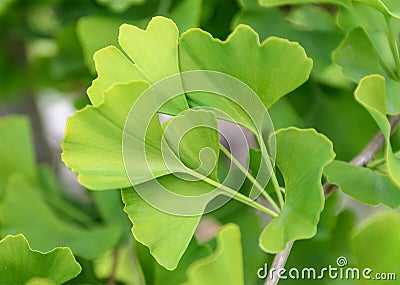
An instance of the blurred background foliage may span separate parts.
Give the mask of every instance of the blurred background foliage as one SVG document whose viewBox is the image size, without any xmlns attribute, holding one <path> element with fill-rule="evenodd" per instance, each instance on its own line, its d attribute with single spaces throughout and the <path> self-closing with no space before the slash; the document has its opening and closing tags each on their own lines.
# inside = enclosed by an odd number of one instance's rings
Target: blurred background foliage
<svg viewBox="0 0 400 285">
<path fill-rule="evenodd" d="M 257 0 L 37 0 L 0 0 L 0 116 L 0 188 L 0 232 L 2 238 L 8 234 L 24 233 L 33 249 L 47 251 L 58 246 L 70 247 L 84 271 L 69 284 L 180 284 L 186 280 L 186 270 L 195 260 L 209 255 L 216 248 L 215 233 L 219 225 L 232 222 L 238 224 L 241 230 L 244 265 L 245 284 L 263 284 L 256 274 L 258 268 L 273 259 L 258 248 L 258 237 L 266 221 L 254 215 L 253 211 L 234 201 L 205 217 L 197 235 L 200 242 L 193 240 L 176 271 L 167 271 L 156 263 L 146 248 L 131 239 L 129 222 L 123 212 L 119 191 L 87 192 L 78 185 L 75 178 L 63 166 L 60 159 L 60 145 L 67 116 L 90 103 L 85 93 L 96 74 L 93 56 L 95 51 L 109 45 L 118 45 L 118 27 L 125 22 L 144 28 L 153 15 L 163 15 L 175 20 L 181 33 L 190 28 L 199 27 L 224 40 L 235 26 L 241 24 L 249 25 L 258 32 L 261 41 L 271 36 L 282 37 L 300 43 L 315 63 L 310 80 L 277 103 L 270 111 L 276 128 L 291 126 L 315 128 L 333 141 L 338 160 L 349 160 L 359 152 L 377 131 L 377 127 L 369 115 L 353 98 L 355 83 L 345 77 L 338 66 L 332 62 L 332 53 L 344 38 L 347 32 L 336 23 L 337 6 L 325 4 L 271 7 L 261 6 Z M 386 255 L 387 263 L 399 261 L 397 254 L 386 252 L 382 237 L 400 234 L 400 223 L 391 223 L 389 233 L 382 226 L 393 220 L 399 221 L 399 215 L 381 213 L 389 210 L 381 207 L 371 209 L 344 198 L 339 192 L 327 201 L 316 236 L 310 240 L 297 242 L 289 259 L 288 266 L 301 267 L 336 265 L 337 256 L 345 256 L 352 265 L 357 262 L 371 266 L 368 259 L 380 252 Z M 355 284 L 354 281 L 332 280 L 304 281 L 295 284 Z M 400 149 L 400 130 L 393 136 L 392 143 L 395 150 Z M 367 238 L 372 238 L 374 245 L 381 244 L 376 248 L 369 248 L 369 254 L 359 246 L 368 245 Z M 383 217 L 369 221 L 368 216 L 379 211 Z M 360 232 L 360 223 L 368 233 Z M 382 231 L 373 231 L 374 225 Z M 283 280 L 281 284 L 293 284 Z"/>
</svg>

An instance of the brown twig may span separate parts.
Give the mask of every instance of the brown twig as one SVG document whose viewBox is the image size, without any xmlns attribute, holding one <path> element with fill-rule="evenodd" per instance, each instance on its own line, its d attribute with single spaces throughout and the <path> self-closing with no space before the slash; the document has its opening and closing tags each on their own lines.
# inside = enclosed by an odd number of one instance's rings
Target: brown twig
<svg viewBox="0 0 400 285">
<path fill-rule="evenodd" d="M 384 136 L 381 131 L 378 131 L 370 141 L 358 155 L 350 161 L 351 164 L 363 167 L 368 163 L 374 159 L 376 155 L 379 151 L 385 144 L 385 140 Z M 288 258 L 294 242 L 291 242 L 286 246 L 285 250 L 277 254 L 274 259 L 272 266 L 276 271 L 284 267 Z M 326 200 L 338 187 L 336 185 L 325 183 L 323 186 L 323 191 Z M 400 124 L 400 115 L 399 115 L 389 117 L 389 121 L 391 126 L 391 135 Z M 275 285 L 279 283 L 279 278 L 267 278 L 264 285 Z"/>
</svg>

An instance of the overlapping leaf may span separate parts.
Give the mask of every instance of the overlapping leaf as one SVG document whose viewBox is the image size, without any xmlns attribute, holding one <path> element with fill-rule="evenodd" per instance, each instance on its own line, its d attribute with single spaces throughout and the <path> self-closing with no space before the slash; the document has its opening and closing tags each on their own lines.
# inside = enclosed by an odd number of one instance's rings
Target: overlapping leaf
<svg viewBox="0 0 400 285">
<path fill-rule="evenodd" d="M 160 17 L 154 17 L 150 22 L 146 30 L 142 30 L 137 27 L 125 24 L 120 27 L 119 43 L 129 58 L 126 57 L 120 50 L 113 46 L 107 47 L 97 52 L 94 57 L 98 74 L 98 78 L 94 81 L 92 85 L 88 90 L 88 94 L 91 101 L 94 105 L 98 104 L 102 101 L 104 93 L 111 86 L 116 83 L 128 82 L 134 80 L 144 80 L 150 83 L 154 83 L 164 78 L 179 72 L 178 61 L 178 42 L 179 32 L 174 22 L 166 18 Z M 183 95 L 174 99 L 173 109 L 165 109 L 165 113 L 175 113 L 183 110 L 188 107 Z"/>
<path fill-rule="evenodd" d="M 240 240 L 240 232 L 238 227 L 233 224 L 229 224 L 221 228 L 217 236 L 218 249 L 213 254 L 206 258 L 197 261 L 190 266 L 187 272 L 188 281 L 183 285 L 221 284 L 244 285 L 242 251 Z"/>
<path fill-rule="evenodd" d="M 89 96 L 94 104 L 99 104 L 103 98 L 103 93 L 113 84 L 134 79 L 145 79 L 151 83 L 165 76 L 177 72 L 177 30 L 172 22 L 164 18 L 156 17 L 151 21 L 147 30 L 143 31 L 138 28 L 127 25 L 121 27 L 119 42 L 125 51 L 136 64 L 132 64 L 116 47 L 110 47 L 98 52 L 95 57 L 99 76 L 88 91 Z M 223 45 L 217 53 L 207 55 L 215 60 L 228 52 L 222 50 L 226 48 L 235 50 L 235 57 L 225 59 L 226 62 L 235 62 L 237 66 L 231 64 L 225 71 L 234 75 L 239 70 L 249 66 L 242 61 L 238 55 L 248 47 L 241 44 L 241 36 L 245 39 L 249 38 L 255 45 L 254 49 L 258 51 L 260 57 L 266 57 L 271 60 L 265 64 L 270 66 L 271 72 L 263 72 L 259 75 L 251 72 L 255 76 L 260 78 L 256 81 L 250 77 L 242 78 L 255 89 L 264 92 L 262 96 L 269 106 L 286 93 L 295 88 L 307 79 L 311 65 L 311 61 L 305 55 L 303 50 L 297 45 L 283 40 L 273 39 L 260 47 L 256 34 L 247 27 L 240 27 L 233 37 Z M 284 62 L 280 50 L 285 49 L 294 57 L 289 68 L 293 68 L 294 61 L 300 72 L 289 72 L 277 74 L 274 66 Z M 121 165 L 114 165 L 115 159 L 109 159 L 107 154 L 104 161 L 111 160 L 109 166 L 100 174 L 112 175 Z M 232 108 L 230 114 L 236 119 L 239 115 L 240 108 L 231 103 L 222 105 L 223 109 Z M 110 183 L 115 187 L 127 187 L 124 182 L 115 177 L 115 184 L 109 179 Z M 203 105 L 220 107 L 218 102 L 203 100 Z M 162 43 L 163 53 L 151 54 L 151 50 L 156 50 Z M 253 67 L 259 65 L 257 57 L 250 58 Z M 76 172 L 81 172 L 85 167 L 82 162 Z M 190 34 L 199 32 L 191 30 L 185 36 L 190 38 Z M 180 107 L 174 108 L 175 112 L 185 107 L 178 103 Z M 293 74 L 293 78 L 289 81 L 286 74 Z M 76 168 L 65 158 L 66 163 L 72 168 Z M 210 37 L 202 37 L 206 45 Z M 268 97 L 266 92 L 276 92 Z M 80 174 L 82 184 L 87 185 L 83 179 Z M 268 87 L 262 82 L 270 82 Z M 163 42 L 159 43 L 161 33 Z M 99 165 L 96 169 L 100 169 L 104 165 Z M 119 72 L 109 72 L 115 69 Z M 69 136 L 67 126 L 67 141 Z M 71 118 L 70 123 L 76 120 Z M 212 38 L 210 42 L 216 42 Z M 186 48 L 182 48 L 182 54 Z M 243 70 L 243 74 L 249 73 Z M 181 65 L 185 65 L 182 60 Z M 279 79 L 278 83 L 274 82 Z M 279 59 L 276 63 L 275 59 Z"/>
<path fill-rule="evenodd" d="M 122 146 L 123 128 L 131 106 L 140 95 L 149 85 L 144 82 L 137 82 L 127 85 L 116 86 L 105 95 L 105 104 L 100 105 L 99 107 L 89 106 L 78 112 L 68 120 L 67 127 L 67 131 L 63 143 L 63 153 L 62 157 L 65 164 L 78 174 L 78 178 L 81 184 L 91 189 L 112 189 L 130 187 L 131 185 L 125 171 L 122 155 Z M 106 104 L 109 100 L 112 104 Z"/>
<path fill-rule="evenodd" d="M 147 1 L 145 5 L 129 11 L 129 19 L 125 19 L 120 17 L 106 17 L 97 15 L 82 17 L 78 19 L 76 29 L 78 38 L 81 44 L 84 55 L 85 62 L 92 73 L 96 73 L 93 56 L 96 51 L 111 45 L 120 48 L 118 41 L 118 30 L 119 26 L 125 23 L 142 27 L 146 25 L 150 17 L 159 13 L 155 10 L 161 5 L 159 1 Z M 184 0 L 171 7 L 167 14 L 176 24 L 179 28 L 180 32 L 184 32 L 190 28 L 198 27 L 200 25 L 202 6 L 202 0 Z M 101 34 L 92 32 L 95 30 L 102 30 Z M 105 2 L 110 0 L 98 0 Z M 139 2 L 144 0 L 135 0 Z"/>
<path fill-rule="evenodd" d="M 279 216 L 270 222 L 261 234 L 259 243 L 261 248 L 270 253 L 276 253 L 284 250 L 287 243 L 294 240 L 310 238 L 315 235 L 320 214 L 323 208 L 324 203 L 324 199 L 322 190 L 321 179 L 323 169 L 334 157 L 333 147 L 331 143 L 327 138 L 313 130 L 302 130 L 294 128 L 280 129 L 276 134 L 277 148 L 276 164 L 281 172 L 285 182 L 285 205 Z"/>
<path fill-rule="evenodd" d="M 258 93 L 268 108 L 281 97 L 296 88 L 307 80 L 311 69 L 312 63 L 298 44 L 289 42 L 281 39 L 272 38 L 267 42 L 260 44 L 256 33 L 248 27 L 244 26 L 238 27 L 224 43 L 212 38 L 212 36 L 198 29 L 190 29 L 178 40 L 179 33 L 177 28 L 173 22 L 165 18 L 155 17 L 150 22 L 146 31 L 129 25 L 124 25 L 120 27 L 119 43 L 130 60 L 114 47 L 108 47 L 95 54 L 96 68 L 99 75 L 88 90 L 88 94 L 93 104 L 97 104 L 101 102 L 103 94 L 112 84 L 134 80 L 146 80 L 151 83 L 181 71 L 197 69 L 206 69 L 224 72 L 240 79 Z M 201 50 L 197 47 L 193 49 L 193 45 L 205 46 L 212 44 L 206 56 L 197 53 Z M 282 55 L 281 50 L 286 50 L 286 55 L 291 56 L 290 67 Z M 115 68 L 115 64 L 121 67 L 117 73 L 110 71 Z M 246 52 L 249 47 L 253 52 Z M 280 69 L 273 68 L 280 64 Z M 247 57 L 242 56 L 247 53 Z"/>
<path fill-rule="evenodd" d="M 167 269 L 172 270 L 176 268 L 180 259 L 185 251 L 195 231 L 200 220 L 201 216 L 194 216 L 190 217 L 168 214 L 157 209 L 149 205 L 137 194 L 135 190 L 131 188 L 127 188 L 122 191 L 123 199 L 125 205 L 125 210 L 129 216 L 133 224 L 132 232 L 136 240 L 149 247 L 151 253 L 158 262 Z"/>
<path fill-rule="evenodd" d="M 259 277 L 254 273 L 268 261 L 272 260 L 273 255 L 269 255 L 262 251 L 258 245 L 259 236 L 264 227 L 263 216 L 255 215 L 254 209 L 248 207 L 234 200 L 230 200 L 226 205 L 211 213 L 205 218 L 215 218 L 224 225 L 231 223 L 236 224 L 240 229 L 243 252 L 244 276 L 245 284 L 257 284 Z"/>
<path fill-rule="evenodd" d="M 258 34 L 249 27 L 244 25 L 239 25 L 231 34 L 227 40 L 223 42 L 214 38 L 209 34 L 199 29 L 193 29 L 183 34 L 179 43 L 180 48 L 179 50 L 181 71 L 196 70 L 211 70 L 221 72 L 235 77 L 250 86 L 261 99 L 268 109 L 282 97 L 302 84 L 308 79 L 312 66 L 312 61 L 308 58 L 300 45 L 283 39 L 271 37 L 264 41 L 260 45 Z M 188 99 L 193 101 L 200 105 L 210 105 L 206 98 L 194 98 L 189 94 Z M 222 99 L 219 104 L 226 104 Z"/>
<path fill-rule="evenodd" d="M 134 124 L 140 127 L 148 124 L 145 141 L 135 131 L 135 126 L 128 130 L 129 144 L 128 157 L 135 158 L 143 149 L 138 147 L 144 143 L 147 162 L 140 159 L 133 159 L 132 164 L 134 174 L 130 181 L 126 175 L 122 153 L 122 143 L 123 131 L 130 108 L 142 92 L 152 83 L 182 70 L 209 69 L 223 72 L 238 77 L 250 86 L 254 91 L 258 91 L 265 105 L 269 108 L 280 98 L 300 85 L 307 80 L 312 64 L 300 46 L 282 39 L 272 38 L 260 44 L 256 33 L 246 26 L 241 26 L 235 30 L 230 38 L 224 44 L 199 30 L 189 30 L 178 43 L 178 30 L 172 21 L 161 17 L 154 17 L 145 31 L 129 25 L 123 25 L 120 29 L 119 43 L 125 53 L 114 47 L 108 47 L 95 54 L 96 67 L 99 75 L 87 93 L 95 106 L 90 106 L 78 112 L 68 120 L 67 130 L 63 144 L 63 161 L 78 174 L 79 181 L 88 188 L 101 190 L 123 188 L 123 199 L 126 206 L 125 210 L 133 223 L 133 233 L 137 240 L 148 246 L 159 263 L 169 269 L 174 269 L 186 248 L 201 217 L 180 217 L 168 214 L 153 208 L 140 198 L 130 186 L 131 182 L 142 189 L 151 188 L 157 183 L 178 194 L 195 195 L 207 193 L 214 188 L 202 181 L 185 181 L 171 174 L 177 171 L 189 174 L 195 170 L 218 183 L 215 164 L 202 169 L 204 163 L 208 164 L 218 159 L 219 147 L 219 139 L 215 130 L 211 131 L 193 128 L 185 135 L 177 148 L 175 134 L 186 127 L 187 123 L 194 124 L 204 122 L 206 126 L 217 128 L 215 115 L 206 111 L 188 111 L 177 117 L 161 128 L 156 113 L 149 122 L 143 122 L 139 116 Z M 184 94 L 163 107 L 161 112 L 175 114 L 189 108 Z M 206 47 L 209 45 L 214 46 L 207 55 L 210 59 L 205 59 L 203 54 L 190 54 L 193 43 Z M 244 60 L 241 55 L 250 48 L 253 52 Z M 214 102 L 205 100 L 201 105 L 214 107 Z M 148 98 L 150 104 L 156 104 L 157 97 Z M 205 147 L 213 151 L 212 158 L 208 151 L 202 152 Z M 172 165 L 165 162 L 165 153 Z M 161 146 L 165 146 L 165 152 L 161 153 Z M 233 111 L 239 107 L 230 105 Z M 159 222 L 163 222 L 163 228 L 159 228 Z M 231 112 L 233 117 L 237 116 L 235 112 Z M 200 207 L 206 207 L 206 201 Z M 282 49 L 286 53 L 283 58 Z"/>
<path fill-rule="evenodd" d="M 400 18 L 400 4 L 398 1 L 394 0 L 357 0 L 364 3 L 374 8 L 384 15 L 386 17 L 391 17 Z"/>
<path fill-rule="evenodd" d="M 73 169 L 78 172 L 81 183 L 92 189 L 109 189 L 130 187 L 130 182 L 125 171 L 122 155 L 122 138 L 125 119 L 132 105 L 141 93 L 148 85 L 143 82 L 135 82 L 125 85 L 118 85 L 112 88 L 105 95 L 104 103 L 97 106 L 90 106 L 79 112 L 69 120 L 68 126 L 73 132 L 67 133 L 63 144 L 64 150 L 64 158 Z M 150 247 L 152 253 L 161 264 L 169 269 L 175 268 L 180 258 L 184 252 L 198 224 L 200 217 L 181 217 L 167 214 L 150 206 L 138 196 L 132 188 L 123 190 L 123 199 L 126 206 L 125 210 L 134 224 L 132 231 L 137 240 Z M 208 192 L 214 188 L 201 181 L 185 181 L 174 176 L 164 163 L 161 148 L 162 141 L 167 142 L 167 147 L 176 147 L 174 140 L 174 131 L 188 123 L 200 123 L 202 118 L 213 121 L 216 129 L 216 121 L 211 112 L 201 111 L 187 111 L 183 116 L 201 116 L 197 118 L 176 117 L 168 125 L 164 141 L 161 137 L 161 128 L 156 115 L 152 121 L 149 128 L 146 142 L 148 162 L 151 166 L 151 172 L 146 171 L 146 161 L 133 160 L 133 167 L 137 170 L 136 183 L 140 183 L 142 188 L 151 187 L 154 179 L 158 178 L 157 182 L 174 192 L 186 195 L 194 195 Z M 211 146 L 218 156 L 219 138 L 214 130 L 202 130 L 198 128 L 186 133 L 179 145 L 179 152 L 176 148 L 175 156 L 179 154 L 184 164 L 195 169 L 199 166 L 198 155 L 193 155 L 193 151 L 199 151 L 206 146 Z M 132 139 L 130 147 L 134 151 L 145 151 L 140 148 L 141 139 Z M 80 131 L 87 129 L 85 136 L 78 135 Z M 216 179 L 215 169 L 210 176 Z M 159 221 L 163 221 L 163 229 L 159 227 Z M 87 157 L 84 164 L 82 157 Z M 135 136 L 134 130 L 129 131 Z M 138 157 L 132 154 L 132 158 Z M 180 170 L 184 168 L 177 166 Z"/>
<path fill-rule="evenodd" d="M 386 103 L 386 98 L 385 79 L 379 75 L 370 75 L 362 79 L 355 92 L 355 100 L 359 103 L 369 112 L 381 130 L 385 138 L 386 142 L 385 156 L 387 162 L 386 166 L 388 175 L 397 186 L 400 186 L 400 160 L 394 155 L 390 141 L 391 131 L 391 126 L 386 116 L 387 112 Z"/>
<path fill-rule="evenodd" d="M 23 235 L 20 234 L 15 236 L 8 235 L 0 241 L 0 269 L 1 283 L 6 284 L 62 284 L 77 276 L 81 270 L 80 264 L 76 262 L 74 256 L 69 248 L 56 248 L 46 253 L 44 253 L 31 249 L 27 241 Z M 39 280 L 43 282 L 36 282 Z"/>
</svg>

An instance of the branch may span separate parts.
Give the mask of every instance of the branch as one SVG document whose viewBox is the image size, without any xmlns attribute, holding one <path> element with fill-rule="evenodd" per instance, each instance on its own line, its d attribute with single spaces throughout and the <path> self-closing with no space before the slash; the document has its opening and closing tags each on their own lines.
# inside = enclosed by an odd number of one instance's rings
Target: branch
<svg viewBox="0 0 400 285">
<path fill-rule="evenodd" d="M 271 268 L 278 269 L 274 272 L 278 272 L 279 269 L 284 268 L 285 265 L 291 251 L 294 241 L 288 243 L 284 251 L 281 252 L 277 254 L 276 255 L 273 261 Z M 278 284 L 279 280 L 279 276 L 275 276 L 277 277 L 267 275 L 265 285 L 274 285 Z"/>
<path fill-rule="evenodd" d="M 357 166 L 363 167 L 374 159 L 376 155 L 379 151 L 385 144 L 385 139 L 383 133 L 380 131 L 378 131 L 371 140 L 358 155 L 351 160 L 350 163 Z M 400 123 L 400 115 L 398 115 L 389 117 L 389 121 L 391 128 L 391 133 L 392 135 Z M 329 197 L 338 187 L 336 185 L 325 183 L 323 187 L 325 199 Z"/>
<path fill-rule="evenodd" d="M 384 136 L 381 131 L 378 131 L 371 140 L 359 154 L 349 162 L 352 164 L 357 166 L 364 167 L 368 163 L 373 160 L 376 155 L 379 151 L 385 144 L 385 140 Z M 286 247 L 285 250 L 277 254 L 276 255 L 273 262 L 272 267 L 277 270 L 284 268 L 294 242 L 290 242 Z M 326 200 L 338 187 L 336 185 L 325 183 L 323 186 L 323 191 Z M 391 127 L 391 134 L 393 134 L 396 129 L 400 124 L 400 114 L 395 116 L 390 116 L 389 120 Z M 267 279 L 264 285 L 275 285 L 279 283 L 279 278 L 274 278 L 272 279 L 267 277 Z"/>
</svg>

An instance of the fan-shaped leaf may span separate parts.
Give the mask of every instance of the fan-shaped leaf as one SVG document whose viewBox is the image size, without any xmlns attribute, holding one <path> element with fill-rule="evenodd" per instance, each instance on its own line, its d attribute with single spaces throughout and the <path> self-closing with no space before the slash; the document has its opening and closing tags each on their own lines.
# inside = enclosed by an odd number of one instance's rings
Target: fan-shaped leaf
<svg viewBox="0 0 400 285">
<path fill-rule="evenodd" d="M 219 230 L 217 238 L 218 248 L 213 254 L 206 258 L 197 261 L 190 266 L 187 272 L 188 280 L 184 285 L 222 284 L 244 285 L 242 251 L 240 239 L 240 232 L 238 226 L 229 223 Z"/>
<path fill-rule="evenodd" d="M 394 185 L 390 178 L 387 175 L 379 173 L 367 168 L 359 167 L 343 161 L 334 161 L 324 169 L 324 175 L 326 176 L 329 183 L 338 185 L 343 192 L 360 202 L 365 204 L 374 206 L 381 203 L 393 208 L 397 208 L 400 204 L 400 189 Z"/>
<path fill-rule="evenodd" d="M 315 235 L 320 214 L 324 205 L 324 200 L 321 183 L 322 171 L 325 166 L 334 159 L 334 155 L 332 144 L 326 137 L 318 133 L 314 130 L 302 130 L 294 128 L 280 129 L 276 134 L 277 148 L 276 164 L 281 172 L 285 182 L 285 205 L 280 215 L 269 223 L 260 236 L 260 247 L 267 252 L 272 253 L 283 251 L 287 243 L 294 240 L 310 238 Z"/>
<path fill-rule="evenodd" d="M 268 109 L 282 97 L 298 87 L 308 79 L 312 66 L 312 62 L 305 53 L 303 48 L 298 44 L 283 39 L 271 37 L 260 44 L 258 34 L 249 27 L 244 25 L 238 25 L 225 42 L 213 38 L 210 34 L 198 29 L 192 29 L 182 35 L 179 45 L 180 65 L 182 71 L 195 70 L 211 70 L 221 72 L 235 77 L 242 81 L 251 87 L 261 99 Z M 199 105 L 209 106 L 204 98 L 194 98 L 189 93 L 188 100 L 192 99 Z"/>
<path fill-rule="evenodd" d="M 43 253 L 31 249 L 24 235 L 20 234 L 15 236 L 7 236 L 0 241 L 0 269 L 1 283 L 6 284 L 61 284 L 70 280 L 79 274 L 81 270 L 79 263 L 77 263 L 69 248 L 56 248 L 49 252 Z M 28 283 L 34 281 L 31 279 L 41 279 L 41 281 L 46 280 L 46 283 Z"/>
<path fill-rule="evenodd" d="M 360 82 L 355 92 L 355 100 L 362 105 L 371 115 L 381 130 L 386 140 L 386 147 L 385 154 L 387 162 L 387 171 L 393 182 L 398 186 L 400 186 L 400 161 L 394 154 L 390 143 L 391 127 L 389 122 L 386 116 L 387 112 L 386 103 L 386 96 L 385 79 L 379 75 L 371 75 L 363 78 Z"/>
<path fill-rule="evenodd" d="M 131 187 L 122 191 L 123 200 L 126 205 L 124 209 L 129 216 L 133 224 L 132 232 L 136 240 L 149 247 L 151 253 L 155 258 L 159 264 L 170 270 L 172 270 L 176 268 L 180 259 L 185 251 L 195 231 L 200 220 L 201 216 L 185 217 L 187 216 L 177 216 L 163 212 L 147 204 Z"/>
</svg>

